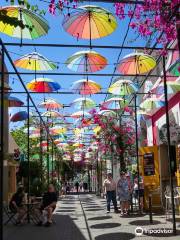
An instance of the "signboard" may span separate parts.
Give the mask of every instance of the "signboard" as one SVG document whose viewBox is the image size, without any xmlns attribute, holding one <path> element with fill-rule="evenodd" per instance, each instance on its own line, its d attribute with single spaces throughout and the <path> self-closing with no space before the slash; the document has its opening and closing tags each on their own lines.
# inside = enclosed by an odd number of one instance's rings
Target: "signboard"
<svg viewBox="0 0 180 240">
<path fill-rule="evenodd" d="M 155 168 L 154 157 L 154 153 L 147 153 L 143 155 L 144 167 L 144 176 L 150 176 L 155 175 Z"/>
</svg>

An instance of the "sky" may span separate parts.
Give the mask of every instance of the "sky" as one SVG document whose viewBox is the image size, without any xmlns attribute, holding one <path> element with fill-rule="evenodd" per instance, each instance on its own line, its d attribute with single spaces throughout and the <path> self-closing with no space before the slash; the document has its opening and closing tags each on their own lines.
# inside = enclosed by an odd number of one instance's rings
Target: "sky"
<svg viewBox="0 0 180 240">
<path fill-rule="evenodd" d="M 62 23 L 64 16 L 58 14 L 55 16 L 50 15 L 47 11 L 45 17 L 49 23 L 50 27 L 50 31 L 47 35 L 35 40 L 23 40 L 23 42 L 29 43 L 50 43 L 73 44 L 89 44 L 89 40 L 78 40 L 65 32 L 62 26 Z M 110 35 L 106 37 L 96 40 L 92 40 L 92 45 L 122 45 L 123 40 L 126 33 L 129 20 L 129 18 L 123 20 L 118 20 L 117 18 L 118 25 L 117 29 Z M 53 48 L 37 47 L 36 46 L 36 51 L 43 55 L 49 59 L 55 62 L 65 63 L 68 57 L 78 51 L 85 50 L 80 48 Z M 109 64 L 106 68 L 98 73 L 113 73 L 114 69 L 114 65 L 117 61 L 120 50 L 116 49 L 97 49 L 93 48 L 93 50 L 98 52 L 107 58 Z M 52 76 L 51 78 L 56 81 L 61 85 L 61 91 L 69 91 L 71 86 L 74 81 L 82 79 L 82 77 L 74 76 Z M 27 54 L 33 52 L 35 49 L 34 47 L 8 47 L 7 48 L 13 60 L 15 60 L 20 57 L 19 55 Z M 68 95 L 52 94 L 45 94 L 46 98 L 50 97 L 55 99 L 64 104 L 69 104 L 77 98 L 82 96 L 78 94 Z M 135 37 L 134 33 L 130 28 L 125 44 L 127 46 L 145 46 L 145 41 L 141 39 L 136 40 L 138 41 L 132 42 Z M 94 77 L 94 76 L 88 79 L 90 79 L 98 83 L 102 86 L 103 92 L 106 92 L 111 80 L 111 77 Z M 19 81 L 16 76 L 11 75 L 9 78 L 9 84 L 14 91 L 22 91 L 23 89 Z M 20 39 L 10 37 L 0 32 L 0 36 L 4 42 L 9 42 L 20 43 Z M 115 10 L 112 3 L 98 3 L 98 5 L 105 8 L 114 14 Z M 106 95 L 92 95 L 90 98 L 94 100 L 98 104 L 104 101 Z M 38 1 L 28 1 L 32 4 L 38 4 L 39 8 L 47 10 L 48 8 L 48 4 L 44 2 Z M 41 102 L 44 98 L 43 94 L 32 94 L 33 99 L 36 105 Z M 72 73 L 64 64 L 60 64 L 59 69 L 54 71 Z M 32 76 L 27 75 L 21 76 L 25 84 L 29 83 L 34 77 L 34 73 Z M 16 93 L 11 95 L 18 97 L 26 103 L 26 94 L 17 95 Z M 132 52 L 132 50 L 123 50 L 120 59 L 126 55 Z M 65 108 L 64 112 L 72 113 L 76 111 L 76 109 L 71 107 L 70 109 Z M 10 112 L 11 114 L 22 110 L 22 108 L 11 108 Z M 11 123 L 11 127 L 21 126 L 22 123 Z M 8 4 L 5 0 L 1 0 L 1 5 L 4 6 Z M 12 68 L 7 60 L 6 62 L 9 72 Z M 96 2 L 88 1 L 93 5 L 97 5 Z M 27 70 L 21 69 L 17 70 L 25 72 Z M 80 5 L 86 5 L 86 3 Z M 40 111 L 44 112 L 42 109 Z"/>
</svg>

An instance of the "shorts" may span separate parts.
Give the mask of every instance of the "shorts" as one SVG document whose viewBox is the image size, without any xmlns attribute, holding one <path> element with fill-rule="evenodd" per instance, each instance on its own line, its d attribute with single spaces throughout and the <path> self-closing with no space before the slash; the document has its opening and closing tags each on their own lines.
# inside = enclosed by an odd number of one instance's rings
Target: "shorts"
<svg viewBox="0 0 180 240">
<path fill-rule="evenodd" d="M 144 197 L 144 189 L 139 189 L 141 190 L 135 190 L 135 198 L 138 198 L 138 191 L 139 193 L 139 197 Z"/>
</svg>

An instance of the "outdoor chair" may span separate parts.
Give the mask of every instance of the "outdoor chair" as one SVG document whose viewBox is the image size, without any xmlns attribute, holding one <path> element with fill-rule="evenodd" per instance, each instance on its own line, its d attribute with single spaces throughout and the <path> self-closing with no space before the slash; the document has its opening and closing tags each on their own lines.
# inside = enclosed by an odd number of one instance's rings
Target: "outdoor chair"
<svg viewBox="0 0 180 240">
<path fill-rule="evenodd" d="M 170 218 L 169 217 L 170 211 L 172 206 L 171 195 L 171 191 L 170 186 L 167 186 L 164 194 L 165 195 L 166 203 L 165 205 L 166 219 Z M 174 188 L 174 201 L 175 207 L 179 206 L 180 199 L 180 195 L 177 188 Z"/>
<path fill-rule="evenodd" d="M 16 224 L 16 217 L 17 213 L 11 211 L 9 208 L 8 204 L 5 204 L 4 202 L 3 207 L 3 218 L 6 220 L 2 223 L 5 225 L 6 225 L 10 222 L 14 224 Z"/>
</svg>

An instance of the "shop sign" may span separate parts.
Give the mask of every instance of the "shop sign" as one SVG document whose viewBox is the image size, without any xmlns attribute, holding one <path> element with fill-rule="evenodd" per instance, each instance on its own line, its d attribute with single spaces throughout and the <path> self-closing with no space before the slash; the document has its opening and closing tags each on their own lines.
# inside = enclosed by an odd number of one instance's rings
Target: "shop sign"
<svg viewBox="0 0 180 240">
<path fill-rule="evenodd" d="M 154 157 L 154 153 L 147 153 L 143 155 L 144 167 L 144 176 L 150 176 L 155 175 L 155 168 Z"/>
</svg>

